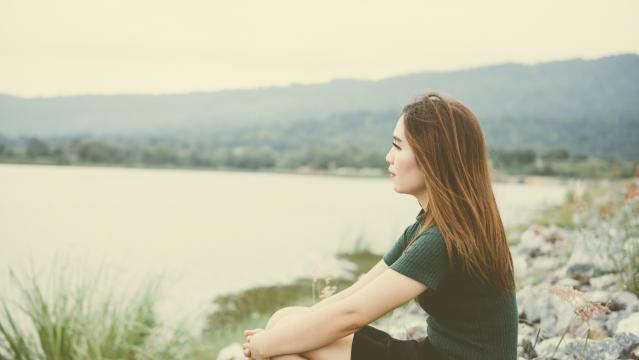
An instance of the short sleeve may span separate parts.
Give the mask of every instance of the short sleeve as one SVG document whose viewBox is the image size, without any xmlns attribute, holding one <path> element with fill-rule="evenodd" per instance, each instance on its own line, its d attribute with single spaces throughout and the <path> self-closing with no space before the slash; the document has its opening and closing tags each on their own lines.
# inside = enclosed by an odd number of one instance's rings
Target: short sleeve
<svg viewBox="0 0 639 360">
<path fill-rule="evenodd" d="M 391 266 L 400 256 L 402 252 L 405 247 L 410 231 L 414 226 L 414 224 L 406 227 L 403 233 L 397 240 L 393 245 L 391 249 L 382 257 L 387 266 Z"/>
<path fill-rule="evenodd" d="M 430 288 L 437 289 L 441 282 L 448 274 L 450 268 L 444 240 L 438 228 L 433 227 L 417 238 L 410 248 L 389 267 L 400 273 L 424 284 Z"/>
</svg>

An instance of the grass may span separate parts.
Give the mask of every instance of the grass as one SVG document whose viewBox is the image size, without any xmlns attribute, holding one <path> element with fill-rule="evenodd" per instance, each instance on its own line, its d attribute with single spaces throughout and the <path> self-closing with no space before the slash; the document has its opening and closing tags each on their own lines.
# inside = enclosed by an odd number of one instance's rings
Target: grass
<svg viewBox="0 0 639 360">
<path fill-rule="evenodd" d="M 564 200 L 560 205 L 549 207 L 542 209 L 534 221 L 534 223 L 544 226 L 549 226 L 553 225 L 567 229 L 575 229 L 576 225 L 573 220 L 573 215 L 577 209 L 577 205 L 574 201 L 575 190 L 570 190 L 566 192 Z M 584 196 L 589 197 L 592 196 L 588 193 Z"/>
<path fill-rule="evenodd" d="M 299 278 L 287 284 L 253 288 L 234 294 L 227 294 L 216 297 L 212 303 L 213 312 L 207 315 L 207 322 L 199 337 L 190 335 L 184 326 L 169 327 L 161 323 L 154 310 L 159 296 L 160 279 L 153 281 L 128 294 L 121 282 L 106 283 L 101 270 L 93 277 L 79 278 L 87 269 L 73 269 L 69 266 L 55 266 L 47 271 L 48 277 L 37 276 L 34 270 L 21 275 L 10 270 L 10 278 L 16 298 L 3 297 L 0 302 L 0 359 L 48 360 L 103 359 L 207 359 L 216 358 L 220 350 L 234 342 L 244 343 L 243 329 L 264 328 L 270 317 L 275 311 L 288 306 L 311 306 L 318 301 L 323 287 L 330 285 L 341 291 L 349 286 L 363 273 L 369 270 L 382 257 L 369 251 L 367 246 L 360 237 L 352 253 L 339 253 L 338 257 L 354 264 L 346 277 L 334 279 L 312 278 Z"/>
<path fill-rule="evenodd" d="M 620 160 L 608 160 L 591 158 L 584 161 L 564 160 L 554 160 L 551 162 L 546 161 L 543 165 L 534 164 L 505 166 L 501 166 L 497 169 L 502 173 L 514 176 L 537 175 L 569 178 L 592 179 L 632 178 L 635 174 L 636 161 Z"/>
<path fill-rule="evenodd" d="M 182 327 L 171 329 L 162 325 L 153 310 L 158 296 L 159 281 L 153 281 L 135 291 L 129 296 L 114 291 L 105 293 L 101 273 L 94 277 L 80 280 L 68 266 L 49 271 L 52 275 L 47 287 L 43 286 L 33 270 L 21 276 L 10 270 L 10 279 L 16 290 L 17 299 L 2 298 L 1 302 L 3 314 L 0 318 L 0 359 L 48 360 L 101 359 L 175 359 L 188 356 L 193 344 L 193 339 Z"/>
</svg>

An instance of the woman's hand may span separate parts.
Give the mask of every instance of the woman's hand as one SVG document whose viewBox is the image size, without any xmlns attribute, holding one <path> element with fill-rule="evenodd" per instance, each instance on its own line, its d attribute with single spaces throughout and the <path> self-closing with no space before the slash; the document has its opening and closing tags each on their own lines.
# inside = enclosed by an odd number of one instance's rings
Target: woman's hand
<svg viewBox="0 0 639 360">
<path fill-rule="evenodd" d="M 255 348 L 254 344 L 250 343 L 254 335 L 264 330 L 265 329 L 256 328 L 258 329 L 247 330 L 243 331 L 246 338 L 246 342 L 243 344 L 243 348 L 244 356 L 250 359 L 260 360 L 264 359 L 265 360 L 269 360 L 265 358 L 263 358 L 253 357 L 253 353 L 258 353 Z"/>
</svg>

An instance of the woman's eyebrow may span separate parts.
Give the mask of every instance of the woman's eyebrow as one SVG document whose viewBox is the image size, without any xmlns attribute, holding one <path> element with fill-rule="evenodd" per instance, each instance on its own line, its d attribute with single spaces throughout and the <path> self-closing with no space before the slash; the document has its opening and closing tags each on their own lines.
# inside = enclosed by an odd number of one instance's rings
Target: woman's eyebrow
<svg viewBox="0 0 639 360">
<path fill-rule="evenodd" d="M 401 139 L 397 138 L 399 137 L 393 136 L 393 140 L 394 139 L 398 142 L 402 142 Z"/>
</svg>

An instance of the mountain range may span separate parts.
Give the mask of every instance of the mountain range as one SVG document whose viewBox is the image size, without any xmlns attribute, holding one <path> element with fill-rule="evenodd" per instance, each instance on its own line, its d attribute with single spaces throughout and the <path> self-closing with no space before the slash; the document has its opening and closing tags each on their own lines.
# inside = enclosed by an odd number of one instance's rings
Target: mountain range
<svg viewBox="0 0 639 360">
<path fill-rule="evenodd" d="M 324 83 L 306 85 L 294 84 L 286 86 L 176 94 L 150 95 L 140 94 L 67 96 L 28 98 L 0 94 L 0 134 L 4 136 L 33 136 L 44 137 L 78 135 L 103 136 L 123 135 L 136 136 L 217 137 L 227 132 L 245 133 L 249 140 L 255 129 L 278 128 L 288 132 L 313 125 L 314 129 L 322 128 L 324 123 L 330 129 L 358 131 L 373 118 L 378 126 L 374 134 L 356 133 L 353 138 L 376 137 L 374 143 L 386 143 L 402 106 L 426 91 L 438 91 L 461 100 L 478 116 L 489 143 L 507 147 L 527 146 L 555 146 L 563 141 L 588 147 L 587 138 L 601 136 L 612 137 L 609 148 L 621 147 L 625 149 L 616 155 L 633 158 L 639 150 L 633 151 L 639 137 L 639 54 L 623 54 L 590 60 L 574 59 L 533 64 L 506 63 L 454 71 L 414 73 L 377 80 L 338 79 Z M 334 122 L 352 121 L 350 128 Z M 546 136 L 554 138 L 549 145 Z"/>
</svg>

